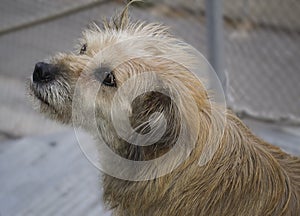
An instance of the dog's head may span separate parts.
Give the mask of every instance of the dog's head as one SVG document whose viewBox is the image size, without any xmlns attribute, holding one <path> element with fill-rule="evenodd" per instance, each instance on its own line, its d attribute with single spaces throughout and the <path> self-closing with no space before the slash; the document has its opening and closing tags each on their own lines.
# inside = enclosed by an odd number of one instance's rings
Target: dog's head
<svg viewBox="0 0 300 216">
<path fill-rule="evenodd" d="M 209 104 L 206 91 L 198 79 L 187 69 L 187 65 L 191 66 L 195 60 L 181 41 L 174 38 L 168 33 L 166 28 L 158 24 L 128 23 L 127 8 L 116 18 L 104 23 L 102 29 L 95 24 L 83 32 L 83 36 L 76 53 L 60 53 L 53 57 L 48 63 L 40 62 L 35 65 L 30 86 L 31 93 L 39 107 L 40 111 L 51 118 L 67 124 L 74 122 L 92 132 L 100 132 L 104 140 L 111 145 L 113 149 L 122 153 L 126 156 L 138 160 L 148 152 L 150 144 L 155 143 L 155 149 L 160 149 L 164 152 L 175 143 L 181 130 L 194 132 L 199 130 L 199 115 L 206 116 L 209 112 Z M 133 143 L 138 140 L 139 148 L 133 151 L 122 149 L 129 143 Z M 141 141 L 139 135 L 145 135 L 150 135 Z M 202 125 L 209 125 L 209 119 L 205 123 L 203 119 Z M 182 120 L 186 121 L 186 125 L 182 126 Z M 147 158 L 157 157 L 157 155 L 152 155 Z M 92 128 L 95 123 L 97 129 Z M 184 65 L 177 62 L 184 62 Z"/>
</svg>

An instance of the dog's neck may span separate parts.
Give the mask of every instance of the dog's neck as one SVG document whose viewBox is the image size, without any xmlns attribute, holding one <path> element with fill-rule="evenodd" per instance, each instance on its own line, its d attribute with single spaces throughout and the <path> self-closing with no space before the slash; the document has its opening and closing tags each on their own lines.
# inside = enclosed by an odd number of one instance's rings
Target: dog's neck
<svg viewBox="0 0 300 216">
<path fill-rule="evenodd" d="M 122 212 L 128 212 L 133 215 L 153 214 L 159 206 L 165 206 L 165 212 L 169 215 L 175 215 L 182 208 L 182 213 L 202 215 L 212 215 L 218 212 L 232 212 L 232 204 L 234 203 L 245 207 L 245 210 L 237 210 L 237 212 L 244 212 L 246 216 L 251 212 L 255 215 L 261 215 L 261 209 L 251 209 L 252 206 L 257 206 L 262 205 L 284 211 L 284 204 L 289 198 L 289 189 L 287 184 L 285 188 L 278 188 L 273 185 L 268 183 L 270 178 L 275 182 L 285 185 L 283 181 L 286 175 L 281 169 L 279 165 L 273 161 L 271 153 L 267 151 L 267 146 L 258 144 L 259 141 L 252 135 L 245 139 L 245 134 L 250 134 L 250 132 L 234 115 L 229 115 L 223 138 L 219 147 L 210 161 L 203 166 L 199 166 L 199 158 L 201 153 L 197 146 L 188 159 L 170 173 L 162 177 L 152 180 L 136 182 L 119 179 L 106 175 L 104 178 L 104 200 L 112 207 L 118 209 Z M 204 187 L 196 187 L 182 200 L 182 194 L 174 192 L 177 190 L 181 191 L 193 184 Z M 197 205 L 184 202 L 190 200 L 197 200 Z M 200 145 L 204 137 L 199 136 L 198 144 Z M 282 203 L 275 207 L 274 203 Z M 208 207 L 212 205 L 212 201 L 214 203 L 212 208 Z M 217 200 L 211 200 L 214 196 Z M 245 194 L 250 197 L 244 198 Z M 139 212 L 136 212 L 139 205 Z M 258 182 L 256 178 L 260 178 Z M 187 205 L 188 208 L 182 206 Z M 168 206 L 173 207 L 169 209 Z"/>
</svg>

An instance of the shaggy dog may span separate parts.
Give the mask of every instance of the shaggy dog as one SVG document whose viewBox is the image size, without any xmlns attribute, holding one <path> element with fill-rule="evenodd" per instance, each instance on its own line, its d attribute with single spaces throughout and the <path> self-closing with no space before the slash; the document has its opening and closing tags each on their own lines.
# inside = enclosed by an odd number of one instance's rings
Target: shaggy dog
<svg viewBox="0 0 300 216">
<path fill-rule="evenodd" d="M 94 24 L 83 33 L 78 53 L 58 54 L 51 59 L 50 63 L 40 62 L 36 64 L 30 85 L 30 92 L 40 111 L 52 119 L 67 124 L 72 123 L 89 131 L 100 144 L 99 134 L 110 150 L 122 158 L 138 164 L 142 162 L 151 162 L 142 170 L 131 167 L 125 167 L 103 154 L 100 158 L 108 168 L 114 167 L 113 173 L 128 176 L 124 179 L 104 173 L 103 179 L 105 204 L 117 215 L 139 216 L 144 215 L 193 215 L 259 216 L 300 215 L 300 159 L 289 155 L 272 145 L 265 142 L 253 135 L 245 125 L 230 111 L 223 112 L 216 103 L 210 102 L 209 94 L 201 81 L 193 74 L 188 71 L 186 66 L 193 65 L 195 60 L 182 42 L 169 34 L 166 28 L 158 24 L 133 23 L 128 20 L 127 8 L 113 19 L 103 22 L 103 28 Z M 176 152 L 161 160 L 159 159 L 168 154 L 177 146 Z M 171 59 L 181 60 L 185 65 L 174 63 Z M 100 85 L 95 95 L 92 87 Z M 126 119 L 133 130 L 127 130 Z M 117 93 L 119 99 L 113 99 Z M 138 139 L 147 135 L 146 139 Z M 130 79 L 130 85 L 125 84 Z"/>
</svg>

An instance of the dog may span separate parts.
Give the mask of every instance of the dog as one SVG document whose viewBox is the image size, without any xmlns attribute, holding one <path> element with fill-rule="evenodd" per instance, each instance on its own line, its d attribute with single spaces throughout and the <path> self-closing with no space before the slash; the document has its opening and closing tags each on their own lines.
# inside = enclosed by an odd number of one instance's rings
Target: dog
<svg viewBox="0 0 300 216">
<path fill-rule="evenodd" d="M 29 87 L 30 93 L 40 112 L 51 118 L 64 124 L 73 124 L 83 128 L 94 136 L 101 135 L 101 142 L 105 142 L 113 153 L 136 164 L 147 162 L 146 168 L 141 170 L 123 166 L 107 157 L 104 161 L 109 168 L 113 167 L 113 173 L 127 176 L 123 178 L 103 173 L 104 202 L 118 216 L 165 215 L 180 215 L 273 216 L 286 215 L 295 216 L 300 215 L 300 158 L 292 156 L 258 138 L 229 110 L 223 113 L 216 104 L 210 102 L 209 94 L 203 83 L 187 70 L 187 66 L 194 64 L 195 60 L 182 44 L 180 40 L 175 38 L 169 33 L 167 28 L 159 24 L 138 22 L 130 22 L 128 15 L 128 6 L 122 12 L 109 20 L 105 20 L 100 28 L 96 23 L 84 31 L 77 53 L 59 53 L 48 62 L 40 62 L 36 64 Z M 205 159 L 204 151 L 207 146 L 216 146 L 211 156 Z M 124 135 L 118 132 L 126 131 L 129 126 L 135 129 Z M 95 94 L 90 86 L 100 86 Z M 186 65 L 174 63 L 173 59 L 178 59 Z M 168 154 L 179 145 L 174 154 Z M 221 122 L 224 115 L 224 124 L 215 122 Z M 165 154 L 169 157 L 160 160 Z M 157 168 L 163 166 L 162 171 Z"/>
</svg>

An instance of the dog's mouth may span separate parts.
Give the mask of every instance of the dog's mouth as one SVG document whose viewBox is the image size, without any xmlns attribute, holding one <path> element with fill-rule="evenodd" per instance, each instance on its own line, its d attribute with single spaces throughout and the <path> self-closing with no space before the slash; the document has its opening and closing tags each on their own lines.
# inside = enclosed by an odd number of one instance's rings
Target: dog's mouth
<svg viewBox="0 0 300 216">
<path fill-rule="evenodd" d="M 38 99 L 43 103 L 44 103 L 49 106 L 50 106 L 50 104 L 46 99 L 42 97 L 40 93 L 35 90 L 33 90 L 33 92 L 34 96 Z"/>
<path fill-rule="evenodd" d="M 45 90 L 41 89 L 45 87 L 41 86 L 40 86 L 36 84 L 31 82 L 30 84 L 30 88 L 32 96 L 33 96 L 38 99 L 41 103 L 46 105 L 51 108 L 55 110 L 54 106 L 52 106 L 49 100 L 48 101 L 44 94 L 46 94 L 47 90 Z M 44 92 L 44 93 L 42 92 L 43 90 Z"/>
</svg>

